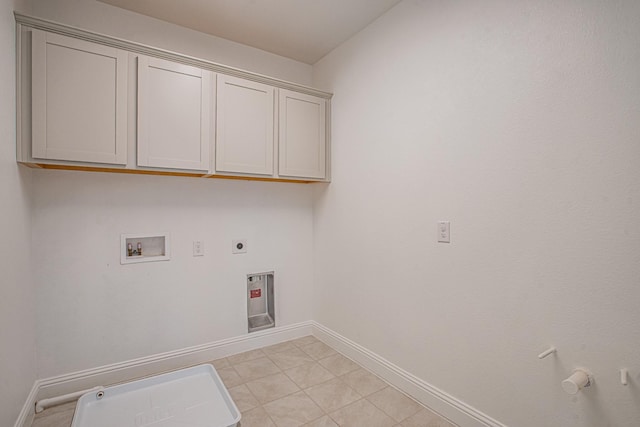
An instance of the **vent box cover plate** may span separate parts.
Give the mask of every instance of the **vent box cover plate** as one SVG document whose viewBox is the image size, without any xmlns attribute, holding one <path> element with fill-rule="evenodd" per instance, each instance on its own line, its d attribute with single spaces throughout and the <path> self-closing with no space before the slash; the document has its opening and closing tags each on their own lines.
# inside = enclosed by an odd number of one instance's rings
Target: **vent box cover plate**
<svg viewBox="0 0 640 427">
<path fill-rule="evenodd" d="M 78 401 L 71 427 L 140 427 L 144 426 L 163 427 L 189 426 L 194 427 L 236 427 L 240 419 L 240 413 L 212 365 L 206 364 L 105 388 L 100 392 L 95 391 L 84 394 Z"/>
</svg>

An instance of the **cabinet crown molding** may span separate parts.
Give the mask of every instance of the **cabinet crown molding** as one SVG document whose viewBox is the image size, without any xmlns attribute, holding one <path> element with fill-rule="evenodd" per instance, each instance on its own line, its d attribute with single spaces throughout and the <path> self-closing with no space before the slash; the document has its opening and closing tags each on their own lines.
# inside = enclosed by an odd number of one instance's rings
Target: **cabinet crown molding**
<svg viewBox="0 0 640 427">
<path fill-rule="evenodd" d="M 86 30 L 72 26 L 23 14 L 18 12 L 14 12 L 16 24 L 26 27 L 45 31 L 88 41 L 129 51 L 135 53 L 169 60 L 201 68 L 223 74 L 242 78 L 284 89 L 287 89 L 330 100 L 334 94 L 322 91 L 303 85 L 269 77 L 264 75 L 224 65 L 183 54 L 158 48 L 140 43 L 130 41 Z"/>
</svg>

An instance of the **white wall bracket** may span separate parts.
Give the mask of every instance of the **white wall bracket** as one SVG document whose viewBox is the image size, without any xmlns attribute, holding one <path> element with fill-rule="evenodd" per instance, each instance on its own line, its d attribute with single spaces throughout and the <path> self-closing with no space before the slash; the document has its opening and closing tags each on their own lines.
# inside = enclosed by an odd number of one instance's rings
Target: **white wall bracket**
<svg viewBox="0 0 640 427">
<path fill-rule="evenodd" d="M 545 358 L 550 355 L 554 353 L 556 353 L 557 349 L 555 347 L 551 347 L 546 350 L 538 355 L 538 358 L 541 359 Z"/>
<path fill-rule="evenodd" d="M 623 368 L 621 369 L 620 370 L 620 379 L 621 383 L 623 386 L 627 386 L 628 384 L 628 369 L 624 368 Z"/>
</svg>

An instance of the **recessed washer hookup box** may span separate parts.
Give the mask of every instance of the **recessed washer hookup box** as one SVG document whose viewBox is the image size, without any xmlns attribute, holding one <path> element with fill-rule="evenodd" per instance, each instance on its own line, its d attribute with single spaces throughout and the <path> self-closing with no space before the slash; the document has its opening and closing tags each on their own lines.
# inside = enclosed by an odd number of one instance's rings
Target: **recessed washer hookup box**
<svg viewBox="0 0 640 427">
<path fill-rule="evenodd" d="M 233 427 L 238 425 L 241 415 L 213 366 L 205 364 L 105 388 L 98 392 L 94 391 L 85 394 L 78 400 L 71 427 L 142 427 L 146 426 L 161 427 Z"/>
</svg>

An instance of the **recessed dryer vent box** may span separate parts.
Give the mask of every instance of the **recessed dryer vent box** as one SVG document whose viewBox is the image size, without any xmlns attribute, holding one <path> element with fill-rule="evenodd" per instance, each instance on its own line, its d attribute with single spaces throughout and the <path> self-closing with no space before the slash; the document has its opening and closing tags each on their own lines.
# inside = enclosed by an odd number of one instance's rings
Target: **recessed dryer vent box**
<svg viewBox="0 0 640 427">
<path fill-rule="evenodd" d="M 254 332 L 275 327 L 275 312 L 274 289 L 274 272 L 251 274 L 247 276 L 247 301 L 248 323 L 248 332 Z"/>
<path fill-rule="evenodd" d="M 159 233 L 155 234 L 121 234 L 121 264 L 125 264 L 145 262 L 162 261 L 170 260 L 170 238 L 168 233 Z"/>
</svg>

